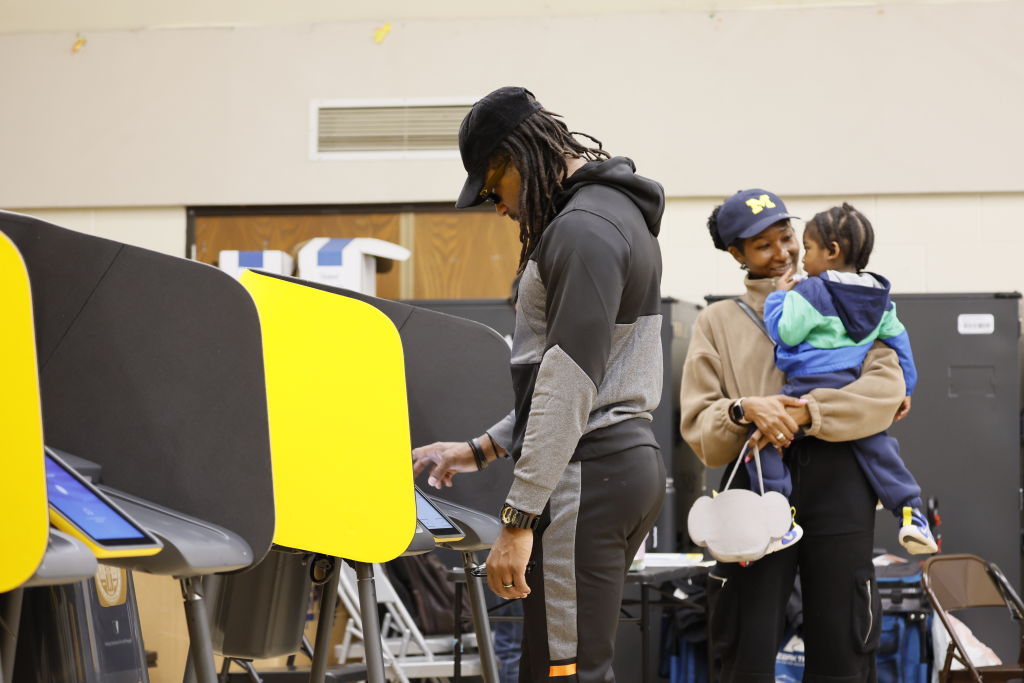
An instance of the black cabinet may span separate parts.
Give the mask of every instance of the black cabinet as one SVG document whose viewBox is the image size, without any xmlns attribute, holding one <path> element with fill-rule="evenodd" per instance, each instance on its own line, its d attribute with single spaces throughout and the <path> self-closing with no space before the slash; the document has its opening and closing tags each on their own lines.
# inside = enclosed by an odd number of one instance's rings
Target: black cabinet
<svg viewBox="0 0 1024 683">
<path fill-rule="evenodd" d="M 981 294 L 909 294 L 893 296 L 899 316 L 909 333 L 919 377 L 909 416 L 889 430 L 899 440 L 903 459 L 920 483 L 923 499 L 938 499 L 943 553 L 972 553 L 997 564 L 1019 592 L 1022 580 L 1021 363 L 1020 294 L 985 293 Z M 1005 628 L 1005 612 L 963 619 L 982 641 L 994 649 L 1004 662 L 1016 662 L 1019 639 Z M 875 546 L 899 551 L 896 523 L 887 511 L 876 516 Z"/>
</svg>

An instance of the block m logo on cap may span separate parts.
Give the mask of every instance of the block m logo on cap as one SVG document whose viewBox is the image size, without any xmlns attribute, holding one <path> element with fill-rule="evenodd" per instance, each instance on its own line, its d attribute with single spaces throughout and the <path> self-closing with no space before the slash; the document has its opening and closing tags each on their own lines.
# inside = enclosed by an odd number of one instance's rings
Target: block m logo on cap
<svg viewBox="0 0 1024 683">
<path fill-rule="evenodd" d="M 752 213 L 756 215 L 767 208 L 776 208 L 776 205 L 768 194 L 763 194 L 755 198 L 750 198 L 745 201 L 746 205 L 750 207 Z"/>
</svg>

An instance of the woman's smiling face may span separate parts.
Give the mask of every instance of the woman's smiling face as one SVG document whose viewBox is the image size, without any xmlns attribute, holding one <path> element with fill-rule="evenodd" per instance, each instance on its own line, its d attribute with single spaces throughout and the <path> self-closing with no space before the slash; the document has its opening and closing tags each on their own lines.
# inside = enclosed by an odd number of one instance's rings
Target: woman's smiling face
<svg viewBox="0 0 1024 683">
<path fill-rule="evenodd" d="M 741 265 L 745 266 L 752 277 L 778 277 L 797 264 L 799 256 L 799 243 L 788 219 L 774 224 L 752 237 L 744 239 L 740 247 L 730 246 L 728 250 Z"/>
</svg>

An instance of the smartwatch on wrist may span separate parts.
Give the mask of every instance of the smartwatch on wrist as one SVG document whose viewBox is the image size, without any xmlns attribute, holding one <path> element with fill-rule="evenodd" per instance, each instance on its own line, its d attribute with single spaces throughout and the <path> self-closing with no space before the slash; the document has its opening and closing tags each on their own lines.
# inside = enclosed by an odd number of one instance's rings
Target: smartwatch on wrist
<svg viewBox="0 0 1024 683">
<path fill-rule="evenodd" d="M 735 423 L 741 425 L 749 424 L 749 420 L 746 419 L 742 404 L 742 397 L 730 405 L 729 412 L 730 419 Z"/>
<path fill-rule="evenodd" d="M 539 526 L 540 516 L 524 512 L 506 503 L 500 510 L 499 517 L 502 523 L 505 527 L 517 529 L 535 529 Z"/>
</svg>

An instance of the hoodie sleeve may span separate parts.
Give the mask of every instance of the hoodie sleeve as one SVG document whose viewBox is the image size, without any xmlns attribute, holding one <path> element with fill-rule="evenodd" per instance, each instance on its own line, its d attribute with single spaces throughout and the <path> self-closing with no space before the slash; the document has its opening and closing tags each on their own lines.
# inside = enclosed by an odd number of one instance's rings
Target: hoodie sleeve
<svg viewBox="0 0 1024 683">
<path fill-rule="evenodd" d="M 599 387 L 603 380 L 630 256 L 628 245 L 616 228 L 602 218 L 584 211 L 574 211 L 562 215 L 556 224 L 549 226 L 542 252 L 536 255 L 538 271 L 546 290 L 547 324 L 545 347 L 534 387 L 521 454 L 515 468 L 515 478 L 508 496 L 508 504 L 532 514 L 540 514 L 573 454 L 586 426 Z"/>
<path fill-rule="evenodd" d="M 822 316 L 804 296 L 808 287 L 813 287 L 814 283 L 811 279 L 799 283 L 795 289 L 789 291 L 778 290 L 769 294 L 765 302 L 764 317 L 769 336 L 778 344 L 790 348 L 794 348 L 806 340 L 811 331 L 820 323 Z"/>
<path fill-rule="evenodd" d="M 907 331 L 902 323 L 897 317 L 895 303 L 890 301 L 889 306 L 883 315 L 879 328 L 878 339 L 893 349 L 897 354 L 901 368 L 903 372 L 906 386 L 906 395 L 912 395 L 916 385 L 917 373 Z"/>
<path fill-rule="evenodd" d="M 513 439 L 513 433 L 515 421 L 515 412 L 513 410 L 500 421 L 484 431 L 491 437 L 492 441 L 508 454 L 510 450 Z"/>
</svg>

